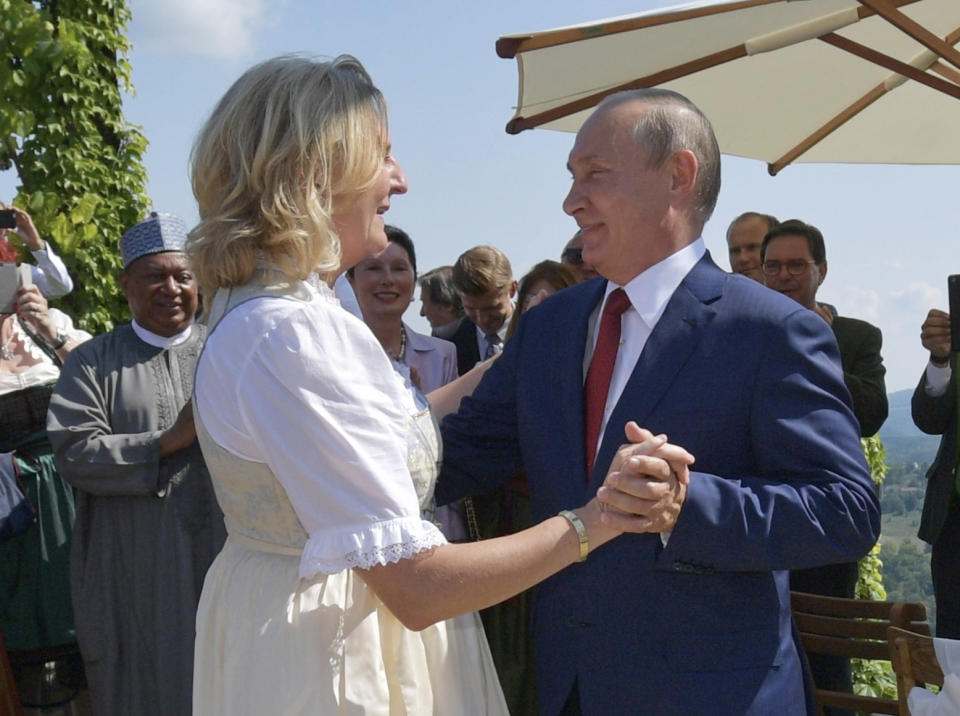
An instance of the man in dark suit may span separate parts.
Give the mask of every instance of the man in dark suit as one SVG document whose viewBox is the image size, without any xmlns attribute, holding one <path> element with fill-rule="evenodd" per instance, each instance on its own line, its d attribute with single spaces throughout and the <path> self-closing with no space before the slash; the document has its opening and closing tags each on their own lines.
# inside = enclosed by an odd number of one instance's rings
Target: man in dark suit
<svg viewBox="0 0 960 716">
<path fill-rule="evenodd" d="M 958 419 L 956 361 L 951 358 L 951 345 L 949 315 L 933 308 L 922 325 L 921 341 L 924 348 L 930 351 L 930 360 L 912 397 L 912 413 L 915 424 L 925 433 L 942 435 L 937 455 L 927 474 L 927 485 L 918 537 L 932 545 L 931 570 L 936 602 L 936 636 L 960 640 L 960 499 L 956 468 L 958 459 L 957 428 Z"/>
<path fill-rule="evenodd" d="M 605 100 L 581 128 L 568 162 L 574 180 L 563 207 L 581 226 L 584 256 L 603 277 L 560 291 L 529 313 L 471 398 L 443 422 L 444 462 L 438 489 L 440 501 L 488 489 L 525 467 L 535 520 L 558 513 L 597 493 L 609 524 L 628 532 L 540 585 L 534 598 L 532 625 L 536 641 L 538 695 L 543 714 L 808 714 L 813 706 L 791 620 L 787 569 L 855 559 L 870 550 L 879 531 L 879 506 L 859 444 L 858 429 L 843 385 L 835 341 L 821 319 L 752 281 L 720 271 L 707 254 L 700 234 L 719 192 L 719 153 L 711 126 L 695 106 L 675 93 L 652 89 L 619 94 Z M 688 483 L 674 472 L 668 480 L 619 471 L 600 487 L 630 420 L 666 436 L 695 456 Z"/>
<path fill-rule="evenodd" d="M 457 349 L 459 374 L 463 375 L 479 361 L 492 357 L 501 351 L 507 328 L 514 309 L 513 302 L 517 287 L 509 260 L 499 249 L 491 246 L 477 246 L 463 253 L 454 264 L 452 278 L 467 318 L 449 335 L 438 336 L 455 342 Z"/>
<path fill-rule="evenodd" d="M 865 321 L 835 315 L 826 307 L 816 301 L 817 290 L 827 275 L 827 264 L 823 234 L 814 226 L 795 219 L 780 223 L 767 232 L 761 244 L 762 272 L 767 286 L 793 299 L 822 318 L 832 329 L 838 345 L 845 384 L 851 395 L 853 410 L 859 424 L 861 437 L 875 434 L 887 417 L 888 407 L 884 377 L 885 371 L 880 352 L 882 337 L 879 329 Z M 859 572 L 857 560 L 791 571 L 790 583 L 793 590 L 834 597 L 854 598 Z M 821 688 L 848 692 L 852 690 L 852 674 L 849 658 L 811 654 L 810 664 L 814 682 Z M 844 716 L 853 712 L 828 708 L 828 716 Z"/>
<path fill-rule="evenodd" d="M 457 352 L 458 374 L 463 375 L 472 368 L 480 359 L 476 325 L 465 316 L 448 325 L 436 330 L 432 333 L 437 337 L 453 342 L 456 346 Z"/>
<path fill-rule="evenodd" d="M 765 285 L 792 298 L 802 305 L 818 314 L 832 329 L 838 344 L 844 375 L 844 381 L 851 395 L 854 413 L 859 423 L 861 435 L 865 437 L 876 434 L 889 413 L 884 379 L 885 371 L 881 355 L 882 335 L 879 328 L 865 321 L 835 315 L 827 306 L 816 301 L 817 290 L 827 275 L 827 263 L 823 235 L 816 227 L 795 219 L 779 224 L 770 230 L 763 239 L 761 254 Z"/>
</svg>

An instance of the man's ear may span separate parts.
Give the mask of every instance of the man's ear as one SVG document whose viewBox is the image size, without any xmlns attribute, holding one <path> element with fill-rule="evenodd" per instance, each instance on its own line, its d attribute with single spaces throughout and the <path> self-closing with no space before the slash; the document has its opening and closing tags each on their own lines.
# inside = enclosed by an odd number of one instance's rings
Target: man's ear
<svg viewBox="0 0 960 716">
<path fill-rule="evenodd" d="M 129 274 L 124 270 L 122 270 L 118 277 L 120 285 L 122 290 L 125 295 L 127 294 L 127 288 L 130 278 Z"/>
<path fill-rule="evenodd" d="M 514 279 L 510 285 L 509 292 L 509 296 L 511 299 L 514 298 L 517 291 L 518 286 L 518 282 Z"/>
<path fill-rule="evenodd" d="M 825 260 L 822 264 L 818 264 L 819 273 L 819 277 L 818 286 L 821 285 L 827 274 L 827 263 Z"/>
<path fill-rule="evenodd" d="M 687 195 L 692 195 L 696 193 L 696 185 L 699 172 L 699 166 L 696 157 L 692 151 L 685 149 L 675 153 L 671 159 L 672 165 L 672 191 Z"/>
</svg>

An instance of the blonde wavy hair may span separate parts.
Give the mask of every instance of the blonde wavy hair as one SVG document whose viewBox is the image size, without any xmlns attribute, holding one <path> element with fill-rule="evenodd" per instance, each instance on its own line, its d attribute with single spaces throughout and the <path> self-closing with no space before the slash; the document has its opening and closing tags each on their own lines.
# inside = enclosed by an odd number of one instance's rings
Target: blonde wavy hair
<svg viewBox="0 0 960 716">
<path fill-rule="evenodd" d="M 274 268 L 291 281 L 305 279 L 313 270 L 327 277 L 339 269 L 340 243 L 333 219 L 334 211 L 343 212 L 376 180 L 387 153 L 387 117 L 385 100 L 359 61 L 346 54 L 327 62 L 296 56 L 277 57 L 253 67 L 238 79 L 219 102 L 196 139 L 191 156 L 191 181 L 201 221 L 189 234 L 186 251 L 202 289 L 210 297 L 217 287 L 248 284 L 259 265 Z"/>
</svg>

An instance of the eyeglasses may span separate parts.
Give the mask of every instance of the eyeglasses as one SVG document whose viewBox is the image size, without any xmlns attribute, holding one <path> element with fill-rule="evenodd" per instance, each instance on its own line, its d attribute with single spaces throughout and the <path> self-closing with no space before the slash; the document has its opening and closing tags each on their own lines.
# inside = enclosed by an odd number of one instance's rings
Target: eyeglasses
<svg viewBox="0 0 960 716">
<path fill-rule="evenodd" d="M 570 248 L 563 251 L 561 257 L 563 262 L 575 265 L 582 265 L 583 263 L 582 248 Z"/>
<path fill-rule="evenodd" d="M 802 275 L 806 271 L 808 266 L 817 263 L 816 261 L 795 260 L 784 262 L 770 260 L 772 261 L 765 261 L 762 265 L 763 273 L 768 276 L 777 276 L 781 271 L 782 267 L 786 267 L 788 274 L 794 276 Z"/>
</svg>

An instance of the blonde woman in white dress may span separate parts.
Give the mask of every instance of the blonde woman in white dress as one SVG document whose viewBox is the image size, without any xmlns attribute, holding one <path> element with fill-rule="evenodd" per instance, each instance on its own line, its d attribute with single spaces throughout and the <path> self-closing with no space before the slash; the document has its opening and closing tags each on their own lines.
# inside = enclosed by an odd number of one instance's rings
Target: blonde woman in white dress
<svg viewBox="0 0 960 716">
<path fill-rule="evenodd" d="M 227 523 L 229 539 L 207 574 L 198 614 L 193 708 L 197 716 L 258 714 L 506 714 L 503 699 L 475 611 L 514 595 L 569 565 L 618 534 L 604 523 L 596 498 L 569 516 L 553 517 L 517 535 L 479 543 L 450 545 L 422 512 L 430 509 L 440 445 L 431 411 L 419 411 L 371 330 L 341 307 L 326 283 L 367 255 L 386 247 L 383 218 L 392 196 L 407 191 L 406 177 L 391 153 L 384 100 L 358 61 L 345 55 L 327 63 L 294 57 L 277 58 L 252 68 L 235 83 L 213 111 L 194 146 L 192 179 L 202 221 L 191 234 L 187 252 L 207 298 L 210 334 L 198 366 L 194 402 L 197 431 Z M 449 411 L 481 376 L 479 370 L 429 397 L 437 415 Z M 643 448 L 673 460 L 687 460 L 681 451 L 650 435 Z"/>
</svg>

